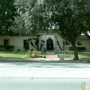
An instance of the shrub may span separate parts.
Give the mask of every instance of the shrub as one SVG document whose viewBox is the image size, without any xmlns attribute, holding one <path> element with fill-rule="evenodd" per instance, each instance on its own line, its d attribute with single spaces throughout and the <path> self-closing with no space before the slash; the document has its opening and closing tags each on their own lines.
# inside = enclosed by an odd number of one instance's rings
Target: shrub
<svg viewBox="0 0 90 90">
<path fill-rule="evenodd" d="M 34 50 L 30 50 L 26 53 L 30 56 L 28 57 L 35 58 L 45 57 L 45 55 L 43 55 L 41 51 Z"/>
<path fill-rule="evenodd" d="M 4 45 L 4 48 L 8 51 L 12 51 L 14 49 L 14 45 Z"/>
<path fill-rule="evenodd" d="M 32 50 L 27 51 L 27 53 L 29 56 L 30 58 L 32 55 L 33 49 L 30 49 Z"/>
<path fill-rule="evenodd" d="M 82 51 L 86 50 L 86 47 L 76 47 L 78 51 Z M 73 47 L 69 47 L 69 50 L 73 50 Z"/>
<path fill-rule="evenodd" d="M 33 55 L 31 56 L 36 58 L 40 56 L 41 52 L 34 50 L 33 50 L 32 54 Z"/>
<path fill-rule="evenodd" d="M 3 51 L 12 51 L 14 49 L 14 45 L 0 45 L 0 50 Z"/>
</svg>

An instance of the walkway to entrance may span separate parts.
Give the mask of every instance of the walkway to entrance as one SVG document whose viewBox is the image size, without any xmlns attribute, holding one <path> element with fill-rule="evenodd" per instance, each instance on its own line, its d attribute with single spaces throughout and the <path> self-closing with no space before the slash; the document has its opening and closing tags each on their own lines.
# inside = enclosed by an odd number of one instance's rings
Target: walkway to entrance
<svg viewBox="0 0 90 90">
<path fill-rule="evenodd" d="M 47 51 L 46 54 L 46 59 L 53 60 L 59 60 L 58 56 L 53 52 L 55 51 Z"/>
</svg>

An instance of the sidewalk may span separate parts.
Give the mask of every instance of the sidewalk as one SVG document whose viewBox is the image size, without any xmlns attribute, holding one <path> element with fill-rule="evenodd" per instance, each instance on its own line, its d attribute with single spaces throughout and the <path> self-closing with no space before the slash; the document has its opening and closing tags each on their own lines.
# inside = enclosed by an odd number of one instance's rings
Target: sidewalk
<svg viewBox="0 0 90 90">
<path fill-rule="evenodd" d="M 48 61 L 52 60 L 53 61 L 54 60 L 55 61 L 59 60 L 58 56 L 52 51 L 48 51 L 47 53 L 46 51 L 46 60 Z"/>
<path fill-rule="evenodd" d="M 44 61 L 38 61 L 41 62 L 45 62 L 48 63 L 46 62 L 51 63 L 90 63 L 86 60 L 65 60 L 67 59 L 63 60 L 59 60 L 61 59 L 52 51 L 48 51 L 47 53 L 46 51 L 46 57 Z"/>
</svg>

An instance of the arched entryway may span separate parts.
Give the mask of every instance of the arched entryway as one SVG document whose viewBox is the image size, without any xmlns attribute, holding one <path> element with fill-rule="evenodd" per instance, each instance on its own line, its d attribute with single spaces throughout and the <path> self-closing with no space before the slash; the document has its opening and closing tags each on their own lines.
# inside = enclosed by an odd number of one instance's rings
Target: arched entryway
<svg viewBox="0 0 90 90">
<path fill-rule="evenodd" d="M 54 46 L 53 48 L 53 41 L 50 37 L 48 40 L 47 38 L 47 50 L 53 50 Z"/>
</svg>

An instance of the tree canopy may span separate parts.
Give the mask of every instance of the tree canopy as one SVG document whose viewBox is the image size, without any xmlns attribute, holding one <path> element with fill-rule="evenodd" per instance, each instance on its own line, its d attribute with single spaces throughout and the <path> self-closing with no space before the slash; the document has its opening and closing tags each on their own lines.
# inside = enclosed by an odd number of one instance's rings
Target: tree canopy
<svg viewBox="0 0 90 90">
<path fill-rule="evenodd" d="M 6 34 L 4 33 L 8 34 L 9 28 L 12 24 L 12 22 L 13 22 L 16 15 L 16 9 L 14 4 L 14 0 L 0 0 L 0 33 L 2 34 Z"/>
<path fill-rule="evenodd" d="M 3 31 L 8 30 L 9 27 L 9 30 L 13 30 L 14 32 L 18 32 L 22 34 L 29 34 L 29 36 L 32 32 L 34 35 L 41 32 L 42 31 L 51 30 L 57 33 L 64 39 L 69 41 L 73 47 L 74 51 L 74 57 L 75 59 L 79 59 L 76 47 L 76 42 L 78 38 L 81 34 L 81 33 L 86 32 L 90 30 L 90 19 L 89 21 L 90 15 L 90 6 L 89 8 L 90 1 L 88 0 L 15 0 L 15 3 L 14 0 L 11 0 L 9 4 L 8 1 L 9 0 L 1 0 L 0 3 L 0 13 L 1 11 L 0 18 L 0 29 Z M 19 15 L 15 17 L 16 13 Z M 12 20 L 13 22 L 12 26 L 11 27 Z M 16 9 L 15 7 L 16 5 Z M 17 12 L 16 11 L 17 9 Z"/>
<path fill-rule="evenodd" d="M 42 16 L 43 20 L 42 24 L 45 25 L 44 29 L 47 30 L 47 29 L 51 29 L 55 31 L 64 39 L 69 41 L 73 47 L 74 51 L 74 59 L 76 59 L 77 60 L 78 58 L 79 60 L 77 51 L 76 46 L 76 42 L 78 38 L 81 34 L 83 32 L 87 31 L 87 30 L 90 26 L 89 27 L 90 21 L 88 20 L 90 16 L 89 7 L 88 5 L 89 1 L 87 0 L 51 0 L 47 1 L 49 0 L 45 0 L 42 2 L 44 3 L 39 6 L 38 7 L 39 10 L 38 12 L 39 16 L 43 15 Z M 37 22 L 41 20 L 38 18 L 39 19 L 34 19 L 36 20 L 34 24 L 38 25 Z M 41 11 L 43 10 L 44 8 L 44 12 L 40 12 L 39 11 Z M 35 12 L 35 15 L 37 15 L 37 12 Z M 39 27 L 39 29 L 42 29 L 42 27 Z"/>
<path fill-rule="evenodd" d="M 76 47 L 76 42 L 78 38 L 81 34 L 82 32 L 86 32 L 90 28 L 89 24 L 90 24 L 89 18 L 90 16 L 90 12 L 89 4 L 90 2 L 87 0 L 16 0 L 17 11 L 19 15 L 20 16 L 16 17 L 16 25 L 15 29 L 19 29 L 20 32 L 25 34 L 26 33 L 40 33 L 40 30 L 45 31 L 51 30 L 57 33 L 64 39 L 69 41 L 73 47 L 74 51 L 74 58 L 77 59 L 78 59 L 78 55 Z"/>
</svg>

